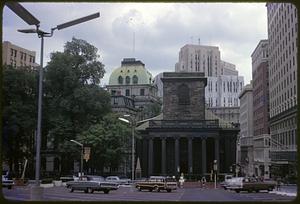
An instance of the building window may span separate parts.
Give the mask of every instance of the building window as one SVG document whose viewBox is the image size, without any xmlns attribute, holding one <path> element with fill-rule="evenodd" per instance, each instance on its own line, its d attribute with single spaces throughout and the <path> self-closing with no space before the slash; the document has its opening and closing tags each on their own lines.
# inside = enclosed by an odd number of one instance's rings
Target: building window
<svg viewBox="0 0 300 204">
<path fill-rule="evenodd" d="M 111 95 L 116 95 L 116 91 L 115 90 L 111 90 Z"/>
<path fill-rule="evenodd" d="M 145 95 L 145 89 L 140 89 L 140 95 L 143 96 Z"/>
<path fill-rule="evenodd" d="M 177 93 L 178 97 L 178 101 L 179 105 L 189 105 L 190 103 L 190 91 L 187 85 L 183 84 L 182 84 L 180 85 L 179 85 L 177 90 L 179 91 Z"/>
<path fill-rule="evenodd" d="M 118 82 L 119 84 L 123 84 L 123 77 L 121 76 L 118 77 Z"/>
<path fill-rule="evenodd" d="M 126 84 L 130 84 L 130 77 L 128 76 L 126 76 L 126 80 L 125 78 Z"/>
<path fill-rule="evenodd" d="M 132 79 L 133 84 L 138 84 L 138 78 L 135 74 Z"/>
<path fill-rule="evenodd" d="M 128 89 L 126 89 L 125 94 L 126 96 L 130 96 L 130 90 Z"/>
</svg>

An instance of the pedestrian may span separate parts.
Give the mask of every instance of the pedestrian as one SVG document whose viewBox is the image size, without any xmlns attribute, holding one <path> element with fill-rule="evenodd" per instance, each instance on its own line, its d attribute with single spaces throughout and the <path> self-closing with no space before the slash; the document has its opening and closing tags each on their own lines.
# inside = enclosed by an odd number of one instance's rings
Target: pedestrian
<svg viewBox="0 0 300 204">
<path fill-rule="evenodd" d="M 205 176 L 203 176 L 201 180 L 202 188 L 205 188 L 206 180 Z"/>
<path fill-rule="evenodd" d="M 184 180 L 184 176 L 182 172 L 179 180 L 180 188 L 184 187 L 183 186 Z"/>
</svg>

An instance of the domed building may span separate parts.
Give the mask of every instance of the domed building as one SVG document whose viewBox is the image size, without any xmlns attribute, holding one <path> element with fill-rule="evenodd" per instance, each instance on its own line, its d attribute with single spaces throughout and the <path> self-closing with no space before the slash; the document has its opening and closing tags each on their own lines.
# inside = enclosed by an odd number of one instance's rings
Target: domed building
<svg viewBox="0 0 300 204">
<path fill-rule="evenodd" d="M 110 76 L 109 81 L 109 85 L 107 85 L 107 90 L 111 93 L 112 97 L 112 106 L 115 111 L 124 113 L 125 112 L 124 108 L 130 109 L 131 108 L 135 108 L 136 112 L 138 109 L 143 114 L 138 119 L 143 119 L 154 116 L 154 113 L 151 112 L 151 106 L 158 104 L 161 104 L 157 96 L 157 87 L 154 83 L 154 79 L 151 73 L 145 68 L 145 64 L 140 61 L 133 58 L 124 58 L 121 63 L 121 67 L 114 70 Z M 130 112 L 133 113 L 134 109 Z M 123 109 L 120 108 L 123 107 Z"/>
</svg>

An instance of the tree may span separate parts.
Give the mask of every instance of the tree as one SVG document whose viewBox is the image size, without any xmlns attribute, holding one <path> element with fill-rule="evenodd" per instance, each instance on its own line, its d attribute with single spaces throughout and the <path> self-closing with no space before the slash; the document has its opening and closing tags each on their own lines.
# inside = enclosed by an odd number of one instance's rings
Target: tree
<svg viewBox="0 0 300 204">
<path fill-rule="evenodd" d="M 94 125 L 100 122 L 107 113 L 111 112 L 110 101 L 110 95 L 102 88 L 98 85 L 105 72 L 104 66 L 98 59 L 97 48 L 83 40 L 73 38 L 71 42 L 67 42 L 64 48 L 64 52 L 56 52 L 51 54 L 51 60 L 45 68 L 45 83 L 44 122 L 44 132 L 47 136 L 43 143 L 46 149 L 47 140 L 53 142 L 47 147 L 61 151 L 62 155 L 69 155 L 73 152 L 76 152 L 76 147 L 70 144 L 70 140 L 76 138 L 74 137 Z M 69 163 L 69 165 L 61 167 L 66 170 L 73 164 Z"/>
<path fill-rule="evenodd" d="M 3 96 L 2 100 L 3 110 L 2 118 L 3 136 L 3 160 L 8 162 L 11 170 L 14 171 L 18 171 L 19 167 L 19 162 L 23 163 L 25 158 L 33 158 L 33 154 L 34 136 L 36 127 L 37 109 L 37 82 L 38 76 L 37 71 L 28 67 L 19 67 L 17 68 L 5 65 L 3 68 Z"/>
<path fill-rule="evenodd" d="M 110 169 L 117 168 L 124 159 L 124 153 L 127 147 L 126 146 L 131 134 L 130 127 L 119 120 L 117 114 L 112 113 L 106 115 L 103 120 L 96 124 L 91 126 L 88 130 L 84 131 L 78 135 L 76 139 L 84 144 L 89 146 L 92 148 L 92 152 L 91 159 L 93 164 L 92 169 L 97 169 L 103 172 L 103 167 L 110 167 Z"/>
</svg>

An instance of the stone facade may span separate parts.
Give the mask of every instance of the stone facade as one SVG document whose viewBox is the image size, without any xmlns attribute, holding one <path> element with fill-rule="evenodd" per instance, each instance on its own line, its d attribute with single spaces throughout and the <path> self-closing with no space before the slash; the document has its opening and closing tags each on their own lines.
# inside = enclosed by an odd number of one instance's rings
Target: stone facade
<svg viewBox="0 0 300 204">
<path fill-rule="evenodd" d="M 171 73 L 164 73 L 162 79 L 164 86 L 164 104 L 163 110 L 164 120 L 201 120 L 205 119 L 204 111 L 205 105 L 204 106 L 205 98 L 205 94 L 204 90 L 207 82 L 205 77 L 203 73 Z"/>
</svg>

